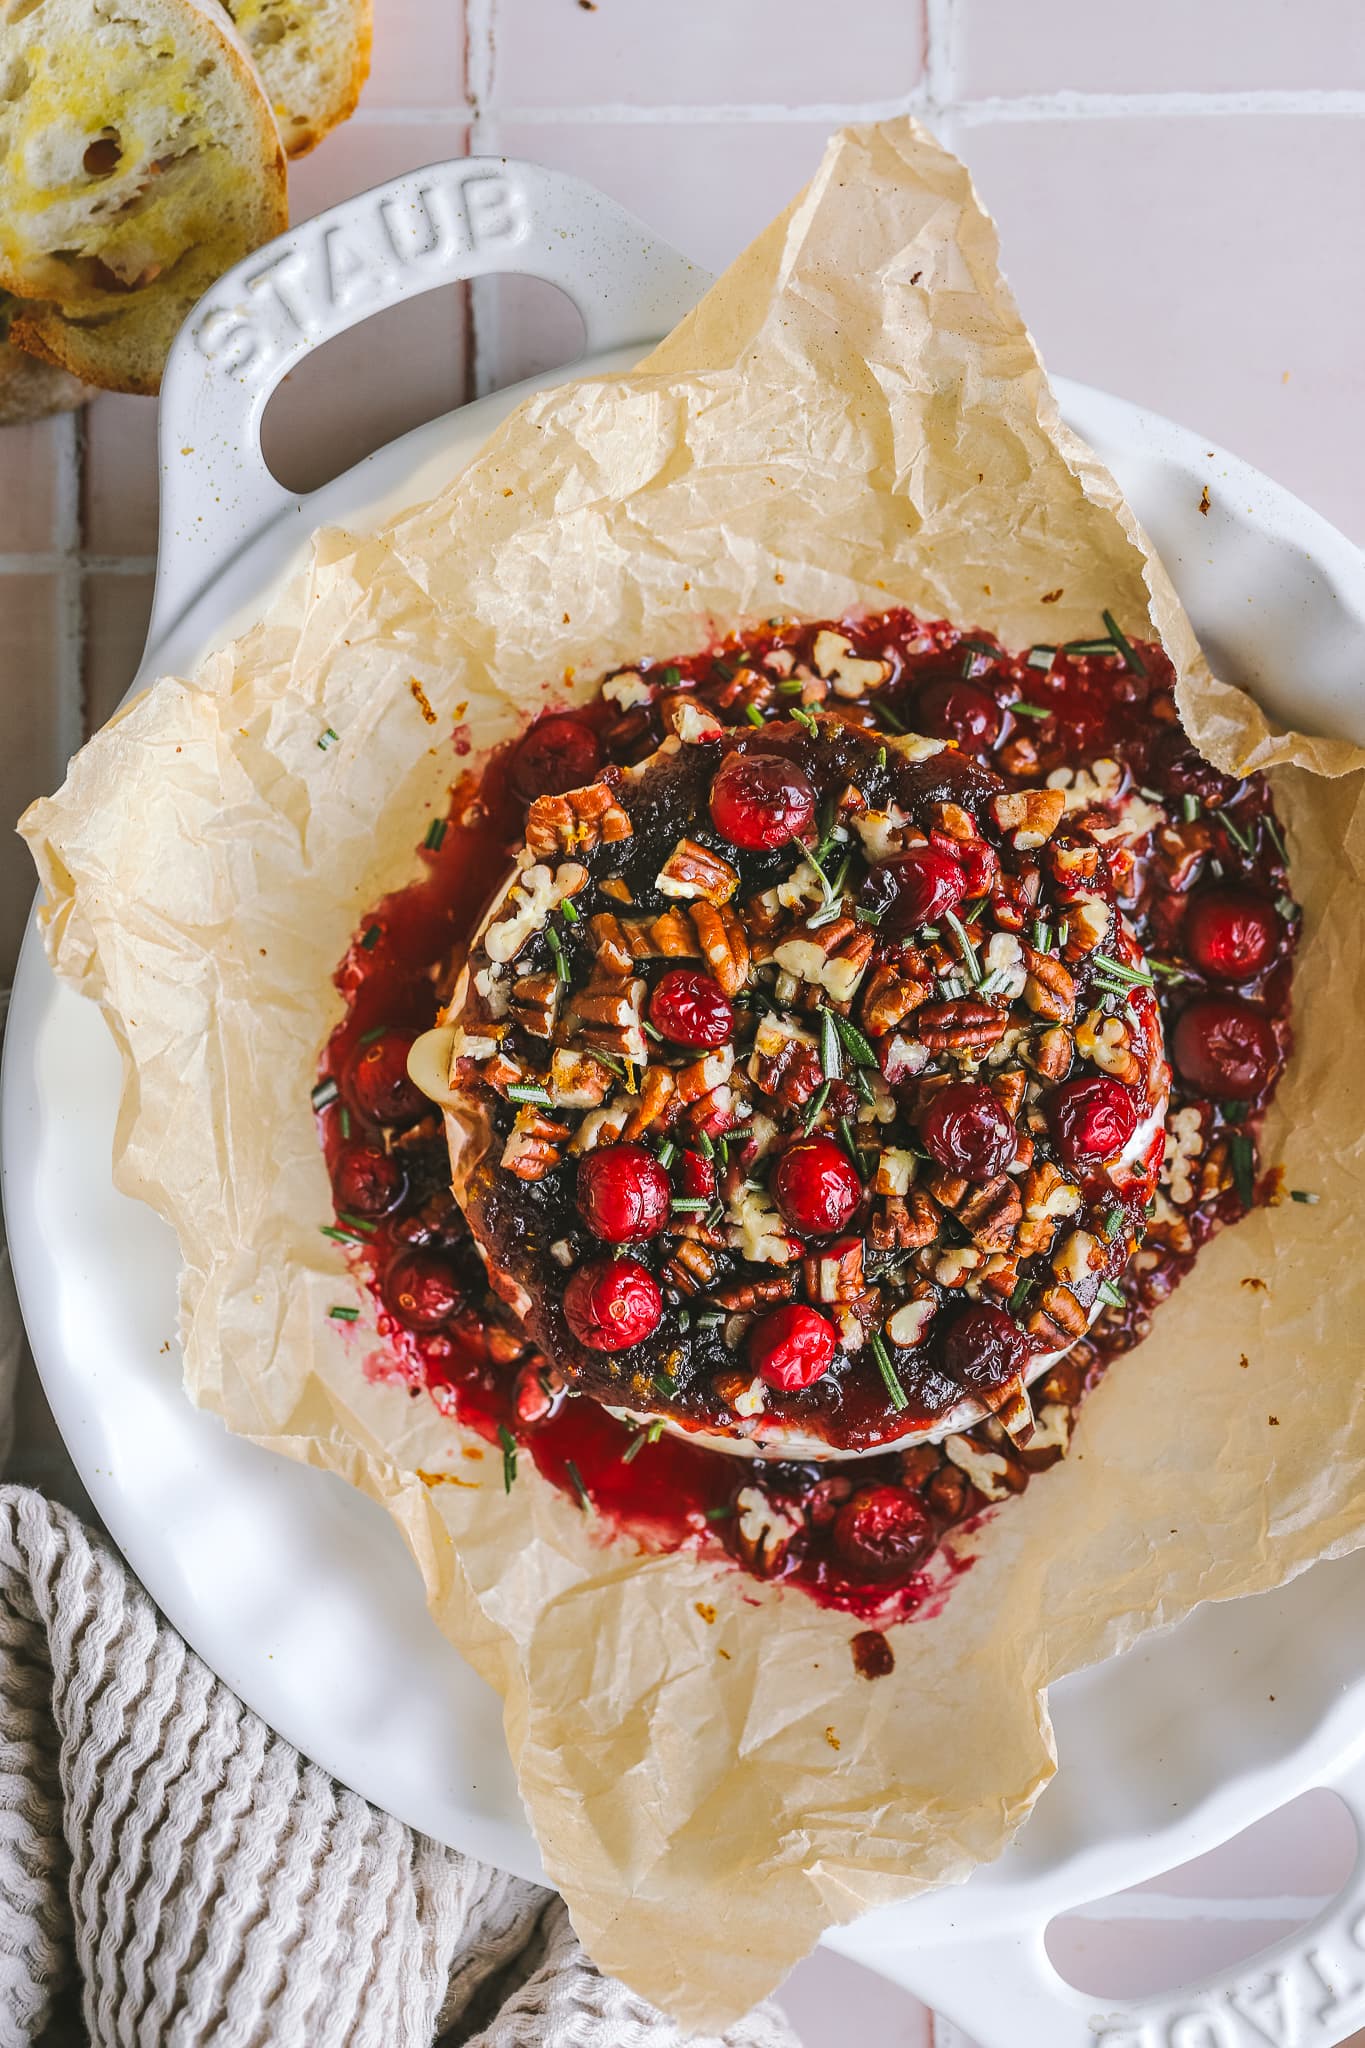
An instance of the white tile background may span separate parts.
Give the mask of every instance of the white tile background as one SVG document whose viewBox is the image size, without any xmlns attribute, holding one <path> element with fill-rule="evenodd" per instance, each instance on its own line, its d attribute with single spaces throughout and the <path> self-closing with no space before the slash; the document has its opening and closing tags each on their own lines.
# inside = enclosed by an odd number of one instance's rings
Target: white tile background
<svg viewBox="0 0 1365 2048">
<path fill-rule="evenodd" d="M 376 0 L 375 65 L 357 117 L 291 173 L 295 219 L 402 169 L 469 150 L 520 154 L 577 171 L 615 194 L 700 263 L 719 269 L 806 179 L 830 130 L 847 120 L 915 110 L 966 158 L 1001 225 L 1006 267 L 1051 367 L 1166 411 L 1257 463 L 1365 541 L 1360 425 L 1365 418 L 1365 7 L 1360 0 L 1153 0 L 1126 8 L 1084 0 L 687 0 Z M 0 433 L 0 689 L 8 719 L 0 764 L 0 808 L 10 818 L 59 776 L 71 748 L 110 713 L 135 669 L 150 599 L 155 543 L 154 409 L 149 402 L 103 395 L 81 416 Z M 271 462 L 299 489 L 349 465 L 370 447 L 471 394 L 567 357 L 576 323 L 545 288 L 493 283 L 437 296 L 331 348 L 283 391 L 266 423 Z M 1350 1862 L 1339 1809 L 1295 1809 L 1190 1871 L 1092 1909 L 1058 1938 L 1057 1952 L 1114 1994 L 1174 1980 L 1252 1950 L 1305 1918 Z M 927 2048 L 931 2020 L 913 2000 L 833 1957 L 800 1967 L 784 1998 L 808 2048 Z M 31 1379 L 21 1400 L 17 1473 L 74 1498 L 79 1492 Z M 0 984 L 9 976 L 30 890 L 25 857 L 13 842 L 0 849 Z M 956 2048 L 963 2038 L 940 2021 L 936 2048 Z"/>
</svg>

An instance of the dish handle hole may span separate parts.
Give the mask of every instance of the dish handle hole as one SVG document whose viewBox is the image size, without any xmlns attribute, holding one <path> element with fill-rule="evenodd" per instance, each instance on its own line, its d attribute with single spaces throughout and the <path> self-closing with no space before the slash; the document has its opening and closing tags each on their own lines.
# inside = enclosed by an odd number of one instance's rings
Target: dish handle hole
<svg viewBox="0 0 1365 2048">
<path fill-rule="evenodd" d="M 1345 1804 L 1331 1791 L 1321 1787 L 1306 1793 L 1208 1853 L 1158 1877 L 1053 1919 L 1045 1931 L 1046 1952 L 1059 1975 L 1080 1993 L 1107 1999 L 1151 1998 L 1235 1968 L 1312 1922 L 1343 1889 L 1357 1863 L 1356 1827 Z"/>
<path fill-rule="evenodd" d="M 541 375 L 577 360 L 584 352 L 585 332 L 581 314 L 561 289 L 537 278 L 503 273 L 474 280 L 472 298 L 477 390 L 480 396 L 530 377 Z"/>
</svg>

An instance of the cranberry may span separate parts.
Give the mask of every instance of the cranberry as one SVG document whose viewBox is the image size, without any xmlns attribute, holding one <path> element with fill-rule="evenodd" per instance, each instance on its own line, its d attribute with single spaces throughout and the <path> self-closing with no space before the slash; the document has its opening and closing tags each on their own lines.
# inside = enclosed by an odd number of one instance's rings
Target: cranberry
<svg viewBox="0 0 1365 2048">
<path fill-rule="evenodd" d="M 366 1217 L 385 1215 L 400 1202 L 406 1190 L 407 1178 L 400 1161 L 377 1145 L 360 1142 L 347 1145 L 339 1154 L 333 1172 L 333 1189 L 338 1209 Z"/>
<path fill-rule="evenodd" d="M 635 1260 L 602 1258 L 590 1261 L 572 1273 L 563 1294 L 563 1309 L 570 1329 L 579 1342 L 592 1349 L 613 1352 L 629 1348 L 649 1336 L 659 1322 L 663 1308 L 660 1291 L 650 1272 Z"/>
<path fill-rule="evenodd" d="M 795 1141 L 782 1156 L 771 1178 L 771 1191 L 780 1214 L 792 1228 L 809 1236 L 825 1236 L 843 1229 L 864 1195 L 860 1176 L 844 1151 L 830 1137 L 820 1136 Z"/>
<path fill-rule="evenodd" d="M 871 1579 L 895 1578 L 912 1570 L 929 1549 L 933 1539 L 933 1526 L 923 1506 L 911 1493 L 895 1485 L 883 1484 L 863 1488 L 840 1508 L 833 1525 L 833 1544 L 846 1565 Z"/>
<path fill-rule="evenodd" d="M 1189 742 L 1182 728 L 1177 725 L 1169 727 L 1156 742 L 1152 756 L 1152 778 L 1159 787 L 1196 796 L 1207 809 L 1224 805 L 1239 793 L 1241 785 L 1222 774 L 1201 756 Z"/>
<path fill-rule="evenodd" d="M 1227 997 L 1207 996 L 1191 1002 L 1176 1022 L 1172 1040 L 1173 1060 L 1182 1077 L 1207 1096 L 1242 1100 L 1254 1097 L 1264 1090 L 1276 1066 L 1278 1050 L 1271 1022 L 1263 1012 L 1242 1001 Z"/>
<path fill-rule="evenodd" d="M 748 1351 L 749 1361 L 767 1385 L 784 1392 L 800 1391 L 821 1377 L 830 1365 L 838 1345 L 835 1327 L 814 1309 L 790 1303 L 763 1317 L 750 1332 Z"/>
<path fill-rule="evenodd" d="M 1026 1334 L 1003 1308 L 983 1303 L 970 1306 L 953 1323 L 943 1343 L 943 1362 L 946 1370 L 962 1387 L 979 1396 L 987 1396 L 1019 1375 L 1032 1349 Z"/>
<path fill-rule="evenodd" d="M 347 1072 L 347 1089 L 355 1105 L 364 1116 L 381 1125 L 404 1126 L 414 1122 L 432 1107 L 407 1072 L 407 1058 L 416 1035 L 410 1031 L 387 1028 L 376 1038 L 358 1047 Z"/>
<path fill-rule="evenodd" d="M 968 876 L 961 862 L 938 848 L 928 846 L 913 850 L 889 866 L 899 892 L 885 920 L 886 928 L 893 934 L 902 935 L 926 923 L 931 923 L 957 907 L 969 893 Z"/>
<path fill-rule="evenodd" d="M 967 682 L 944 679 L 928 683 L 920 693 L 913 716 L 918 729 L 927 735 L 955 742 L 964 749 L 989 749 L 999 736 L 1002 720 L 1001 707 L 988 692 Z"/>
<path fill-rule="evenodd" d="M 1066 1081 L 1054 1091 L 1048 1111 L 1053 1140 L 1062 1159 L 1071 1166 L 1083 1168 L 1096 1160 L 1108 1160 L 1123 1150 L 1137 1129 L 1138 1111 L 1133 1096 L 1123 1084 L 1110 1077 L 1100 1076 Z"/>
<path fill-rule="evenodd" d="M 733 1008 L 715 980 L 701 971 L 677 967 L 665 972 L 655 987 L 649 1005 L 650 1021 L 671 1042 L 690 1048 L 713 1049 L 727 1042 L 733 1030 Z"/>
<path fill-rule="evenodd" d="M 1013 1119 L 986 1084 L 958 1080 L 932 1095 L 920 1121 L 920 1132 L 926 1148 L 940 1166 L 971 1181 L 984 1182 L 1003 1172 L 1017 1151 L 1018 1136 Z"/>
<path fill-rule="evenodd" d="M 642 1145 L 629 1143 L 610 1146 L 584 1155 L 579 1164 L 576 1193 L 578 1211 L 595 1235 L 610 1243 L 617 1244 L 652 1237 L 663 1228 L 668 1218 L 671 1193 L 668 1177 L 653 1154 Z"/>
<path fill-rule="evenodd" d="M 678 1164 L 679 1177 L 684 1197 L 693 1199 L 714 1197 L 716 1188 L 716 1175 L 714 1163 L 699 1152 L 688 1149 L 682 1152 Z"/>
<path fill-rule="evenodd" d="M 813 787 L 800 767 L 779 754 L 736 751 L 728 755 L 713 781 L 710 796 L 711 817 L 718 831 L 733 845 L 749 851 L 766 851 L 781 847 L 808 829 L 815 815 L 816 799 Z"/>
<path fill-rule="evenodd" d="M 526 804 L 544 794 L 556 794 L 591 783 L 601 764 L 601 749 L 594 731 L 580 718 L 567 714 L 551 714 L 534 723 L 516 747 L 510 770 L 510 783 L 515 794 Z"/>
<path fill-rule="evenodd" d="M 930 830 L 930 846 L 960 866 L 965 877 L 967 897 L 973 897 L 988 889 L 998 874 L 999 862 L 996 852 L 985 840 L 975 837 L 968 840 L 958 840 L 936 830 Z"/>
<path fill-rule="evenodd" d="M 392 1314 L 408 1329 L 419 1332 L 434 1331 L 449 1321 L 462 1304 L 463 1296 L 448 1263 L 436 1252 L 418 1250 L 400 1254 L 389 1267 L 383 1282 L 384 1299 Z"/>
<path fill-rule="evenodd" d="M 1280 932 L 1280 921 L 1270 901 L 1252 890 L 1231 886 L 1202 890 L 1191 899 L 1184 928 L 1185 947 L 1191 959 L 1203 973 L 1221 980 L 1239 983 L 1259 973 L 1273 956 Z"/>
</svg>

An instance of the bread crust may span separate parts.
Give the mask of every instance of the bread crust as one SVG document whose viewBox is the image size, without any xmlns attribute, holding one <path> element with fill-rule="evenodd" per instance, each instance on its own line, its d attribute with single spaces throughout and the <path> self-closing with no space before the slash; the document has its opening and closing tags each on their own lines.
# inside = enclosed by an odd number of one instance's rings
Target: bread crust
<svg viewBox="0 0 1365 2048">
<path fill-rule="evenodd" d="M 290 160 L 306 155 L 354 111 L 370 70 L 373 25 L 371 0 L 222 0 L 255 63 L 272 106 Z"/>
</svg>

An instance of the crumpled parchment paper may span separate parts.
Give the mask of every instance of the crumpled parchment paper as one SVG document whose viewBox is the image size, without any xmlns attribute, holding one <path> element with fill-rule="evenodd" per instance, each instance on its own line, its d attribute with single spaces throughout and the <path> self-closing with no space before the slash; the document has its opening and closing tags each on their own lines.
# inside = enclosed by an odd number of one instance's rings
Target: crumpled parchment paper
<svg viewBox="0 0 1365 2048">
<path fill-rule="evenodd" d="M 908 120 L 837 136 L 811 186 L 637 371 L 532 397 L 441 496 L 372 537 L 320 532 L 305 575 L 257 629 L 186 678 L 161 679 L 81 752 L 57 796 L 34 806 L 23 825 L 47 887 L 46 936 L 57 969 L 101 1002 L 126 1061 L 114 1172 L 179 1231 L 186 1385 L 236 1431 L 345 1476 L 389 1508 L 422 1568 L 435 1620 L 505 1697 L 507 1737 L 546 1864 L 595 1960 L 692 2025 L 718 2029 L 769 1990 L 830 1923 L 967 1873 L 1006 1844 L 1054 1770 L 1045 1686 L 1210 1599 L 1270 1587 L 1365 1531 L 1364 1268 L 1358 1243 L 1365 1114 L 1354 1034 L 1365 1007 L 1365 830 L 1358 751 L 1271 734 L 1245 698 L 1211 680 L 1174 593 L 1107 473 L 1061 424 L 1036 353 L 997 267 L 996 235 L 961 166 Z M 848 1646 L 857 1623 L 694 1554 L 636 1555 L 528 1471 L 505 1497 L 497 1456 L 460 1464 L 456 1431 L 427 1404 L 365 1376 L 372 1321 L 341 1329 L 326 1313 L 349 1285 L 340 1253 L 318 1233 L 331 1208 L 308 1100 L 318 1052 L 339 1013 L 331 973 L 368 906 L 416 870 L 415 850 L 459 768 L 448 737 L 458 719 L 481 750 L 622 660 L 695 648 L 721 628 L 780 612 L 822 617 L 895 603 L 996 631 L 1012 646 L 1092 634 L 1105 606 L 1131 637 L 1159 633 L 1177 665 L 1188 726 L 1222 767 L 1271 762 L 1307 924 L 1295 985 L 1300 1044 L 1270 1122 L 1265 1153 L 1321 1202 L 1263 1210 L 1213 1243 L 1140 1352 L 1118 1364 L 1085 1411 L 1072 1457 L 969 1539 L 979 1555 L 936 1616 L 895 1631 L 896 1671 L 872 1684 L 855 1675 Z M 416 676 L 440 719 L 427 726 L 409 684 Z M 478 1487 L 428 1483 L 456 1467 Z"/>
</svg>

